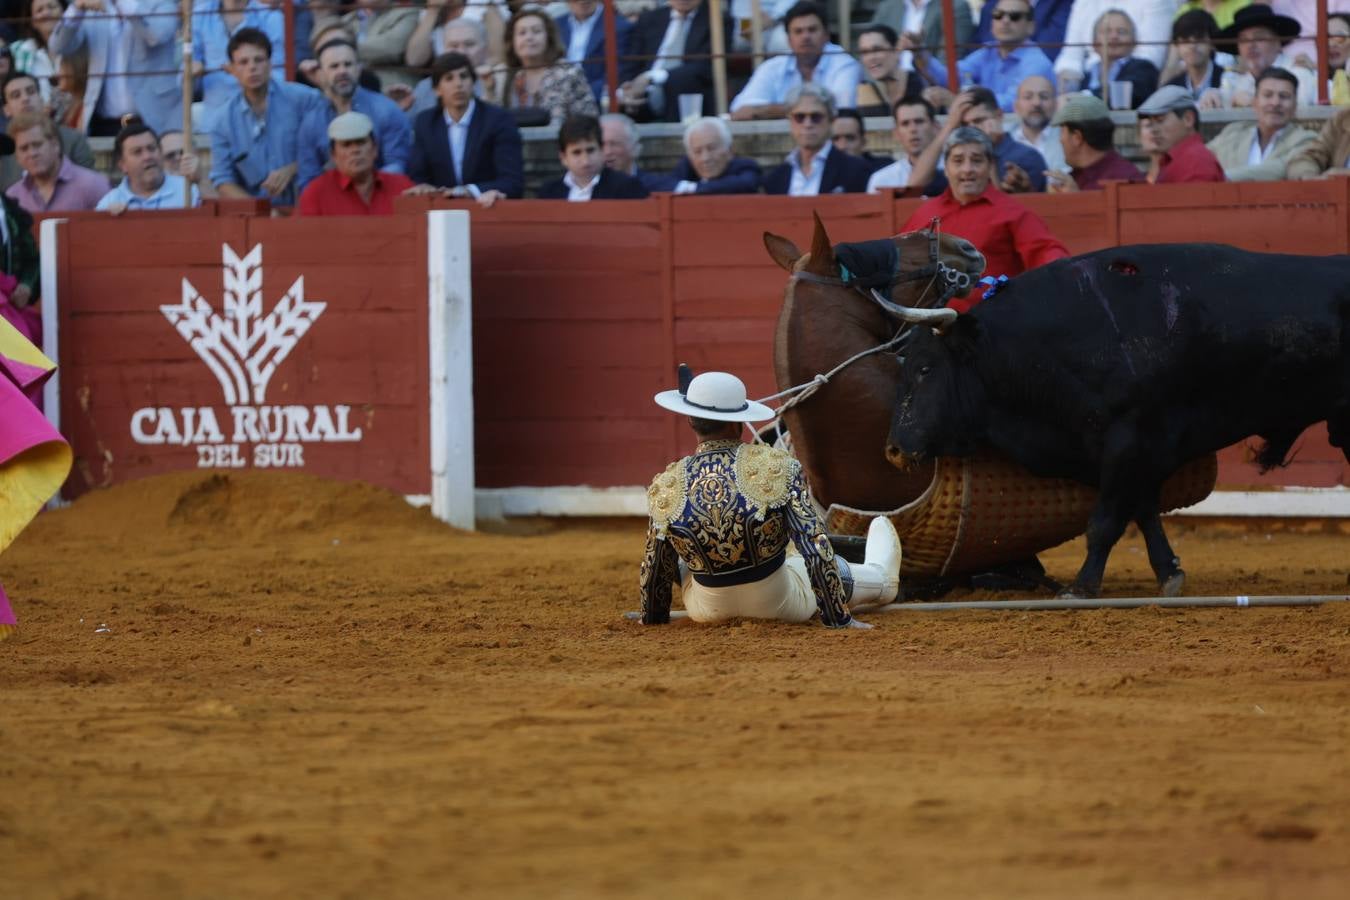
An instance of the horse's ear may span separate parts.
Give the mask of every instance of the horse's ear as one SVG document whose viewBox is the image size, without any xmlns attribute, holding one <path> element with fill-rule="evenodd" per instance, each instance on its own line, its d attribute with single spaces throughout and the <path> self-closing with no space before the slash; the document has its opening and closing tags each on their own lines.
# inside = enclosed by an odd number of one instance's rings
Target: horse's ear
<svg viewBox="0 0 1350 900">
<path fill-rule="evenodd" d="M 801 252 L 792 241 L 787 238 L 765 231 L 763 237 L 764 244 L 771 258 L 785 271 L 792 272 L 795 264 L 801 256 Z"/>
<path fill-rule="evenodd" d="M 824 276 L 834 276 L 838 274 L 837 264 L 829 237 L 822 221 L 817 213 L 813 211 L 814 231 L 809 259 L 804 269 L 814 274 Z"/>
</svg>

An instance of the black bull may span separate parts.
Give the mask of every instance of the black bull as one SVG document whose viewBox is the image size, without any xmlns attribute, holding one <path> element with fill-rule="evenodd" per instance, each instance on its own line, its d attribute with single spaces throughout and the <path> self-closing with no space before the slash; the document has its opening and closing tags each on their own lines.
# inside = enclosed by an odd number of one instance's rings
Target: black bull
<svg viewBox="0 0 1350 900">
<path fill-rule="evenodd" d="M 1217 244 L 1129 246 L 1062 260 L 1021 275 L 976 308 L 933 329 L 916 327 L 908 342 L 886 454 L 898 465 L 938 456 L 966 456 L 986 441 L 1038 475 L 1073 478 L 1100 491 L 1087 528 L 1088 554 L 1071 590 L 1080 596 L 1096 595 L 1110 551 L 1131 520 L 1142 530 L 1152 568 L 1166 594 L 1179 592 L 1184 578 L 1158 515 L 1160 485 L 1182 464 L 1256 434 L 1267 441 L 1257 458 L 1265 469 L 1282 463 L 1299 434 L 1309 425 L 1326 419 L 1332 444 L 1350 455 L 1350 258 L 1256 254 Z"/>
</svg>

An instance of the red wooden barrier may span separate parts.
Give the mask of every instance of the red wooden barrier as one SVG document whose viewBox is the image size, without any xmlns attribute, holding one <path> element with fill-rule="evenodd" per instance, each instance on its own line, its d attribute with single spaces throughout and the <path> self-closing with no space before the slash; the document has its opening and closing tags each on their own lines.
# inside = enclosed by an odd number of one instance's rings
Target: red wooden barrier
<svg viewBox="0 0 1350 900">
<path fill-rule="evenodd" d="M 833 195 L 810 199 L 775 197 L 660 197 L 639 203 L 516 204 L 473 213 L 478 478 L 480 486 L 575 484 L 606 486 L 642 484 L 664 463 L 692 445 L 685 426 L 651 405 L 651 395 L 670 386 L 677 362 L 688 362 L 697 370 L 724 368 L 740 373 L 755 397 L 773 393 L 772 336 L 786 278 L 763 251 L 762 232 L 775 231 L 809 247 L 812 210 L 820 214 L 835 241 L 862 240 L 894 233 L 922 202 L 881 196 Z M 1328 183 L 1185 185 L 1165 189 L 1116 185 L 1105 191 L 1066 195 L 1031 195 L 1017 198 L 1044 217 L 1073 253 L 1084 253 L 1123 243 L 1214 240 L 1271 252 L 1335 253 L 1349 251 L 1350 184 Z M 1350 484 L 1350 467 L 1319 426 L 1305 434 L 1293 465 L 1260 477 L 1245 446 L 1221 454 L 1220 483 L 1228 487 Z M 557 368 L 524 372 L 504 349 L 540 328 L 548 330 L 547 350 L 557 356 Z M 622 333 L 599 323 L 620 314 Z"/>
<path fill-rule="evenodd" d="M 767 258 L 761 235 L 769 229 L 808 247 L 814 209 L 838 242 L 893 234 L 920 202 L 877 196 L 675 198 L 667 195 L 644 201 L 573 204 L 536 201 L 499 204 L 494 209 L 405 197 L 391 219 L 280 220 L 228 215 L 226 210 L 124 217 L 72 216 L 60 228 L 59 293 L 63 426 L 77 447 L 76 489 L 206 462 L 247 462 L 259 444 L 299 444 L 305 467 L 322 474 L 360 478 L 416 495 L 428 491 L 426 210 L 435 206 L 471 209 L 476 472 L 478 486 L 639 485 L 690 444 L 684 427 L 652 404 L 651 395 L 671 385 L 676 362 L 740 372 L 755 397 L 773 393 L 772 336 L 786 276 Z M 1129 242 L 1217 240 L 1259 250 L 1333 254 L 1350 250 L 1350 183 L 1336 182 L 1113 187 L 1099 193 L 1023 197 L 1077 253 Z M 184 278 L 218 313 L 222 308 L 222 242 L 242 257 L 258 244 L 265 248 L 260 311 L 267 313 L 302 274 L 305 296 L 329 304 L 270 378 L 264 401 L 225 402 L 220 383 L 159 308 L 181 304 Z M 1221 455 L 1220 482 L 1227 486 L 1350 485 L 1350 468 L 1320 427 L 1308 430 L 1293 465 L 1261 478 L 1241 446 Z M 348 407 L 347 434 L 361 429 L 360 443 L 313 440 L 235 440 L 234 406 L 327 407 L 334 418 L 339 405 Z M 143 414 L 134 438 L 131 420 L 139 410 L 211 408 L 223 435 L 218 442 L 145 443 L 157 433 Z"/>
<path fill-rule="evenodd" d="M 392 218 L 375 231 L 359 220 L 294 221 L 204 214 L 129 217 L 85 216 L 56 224 L 62 428 L 75 446 L 77 463 L 66 494 L 167 470 L 197 467 L 300 467 L 329 476 L 369 480 L 413 495 L 429 492 L 428 377 L 426 239 L 421 217 Z M 209 305 L 196 320 L 183 303 Z"/>
</svg>

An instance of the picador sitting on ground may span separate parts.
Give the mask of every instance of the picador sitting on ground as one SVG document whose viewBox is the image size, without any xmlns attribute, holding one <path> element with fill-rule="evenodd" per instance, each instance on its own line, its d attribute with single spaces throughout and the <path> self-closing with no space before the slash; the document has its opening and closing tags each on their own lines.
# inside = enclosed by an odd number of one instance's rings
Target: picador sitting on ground
<svg viewBox="0 0 1350 900">
<path fill-rule="evenodd" d="M 690 416 L 690 423 L 700 441 L 694 454 L 676 461 L 654 479 L 648 491 L 650 523 L 640 578 L 643 624 L 669 623 L 673 583 L 680 582 L 685 609 L 695 622 L 712 622 L 741 617 L 803 622 L 819 612 L 822 623 L 831 628 L 871 628 L 851 616 L 850 609 L 888 603 L 898 595 L 901 547 L 893 525 L 883 516 L 872 521 L 863 565 L 851 565 L 837 557 L 817 517 L 798 462 L 782 450 L 742 442 L 744 423 L 771 419 L 774 412 L 762 404 L 747 400 L 743 382 L 731 374 L 710 371 L 691 379 L 682 365 L 679 390 L 665 391 L 654 398 L 661 407 Z"/>
</svg>

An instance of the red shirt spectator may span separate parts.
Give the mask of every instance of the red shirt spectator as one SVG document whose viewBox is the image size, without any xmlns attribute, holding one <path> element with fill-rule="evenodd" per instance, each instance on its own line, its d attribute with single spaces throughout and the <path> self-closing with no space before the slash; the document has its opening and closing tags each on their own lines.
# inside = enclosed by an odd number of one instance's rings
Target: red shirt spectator
<svg viewBox="0 0 1350 900">
<path fill-rule="evenodd" d="M 1141 182 L 1145 181 L 1145 175 L 1139 168 L 1118 153 L 1113 150 L 1107 152 L 1096 162 L 1081 169 L 1074 169 L 1072 176 L 1080 190 L 1096 190 L 1103 188 L 1103 183 L 1108 181 Z"/>
<path fill-rule="evenodd" d="M 336 116 L 329 125 L 328 132 L 334 168 L 313 179 L 301 195 L 298 205 L 299 215 L 392 215 L 394 198 L 415 185 L 410 179 L 400 174 L 378 171 L 375 167 L 378 150 L 371 119 L 363 114 L 355 111 Z"/>
<path fill-rule="evenodd" d="M 369 200 L 363 199 L 353 179 L 335 170 L 328 170 L 316 178 L 306 187 L 299 200 L 297 214 L 305 216 L 344 215 L 389 215 L 393 213 L 393 199 L 415 185 L 409 178 L 400 174 L 378 171 L 373 172 L 373 187 Z"/>
<path fill-rule="evenodd" d="M 953 170 L 953 162 L 963 149 L 977 145 L 948 146 L 947 172 L 952 184 L 943 194 L 922 204 L 903 227 L 902 232 L 924 229 L 934 216 L 941 218 L 941 230 L 969 239 L 984 255 L 986 259 L 985 275 L 1011 277 L 1030 269 L 1070 255 L 1062 243 L 1053 236 L 1041 218 L 993 186 L 986 175 L 981 192 L 974 194 L 971 189 L 980 186 L 980 181 L 967 179 L 960 168 Z M 947 306 L 966 313 L 981 300 L 982 289 L 977 286 L 968 297 L 952 299 Z M 969 130 L 963 128 L 954 133 L 954 138 Z"/>
<path fill-rule="evenodd" d="M 1207 148 L 1200 134 L 1192 133 L 1178 142 L 1160 156 L 1158 175 L 1155 183 L 1212 182 L 1221 182 L 1227 180 L 1224 171 L 1216 156 Z"/>
<path fill-rule="evenodd" d="M 1223 182 L 1226 178 L 1219 160 L 1205 145 L 1198 133 L 1199 115 L 1195 99 L 1188 89 L 1170 83 L 1159 89 L 1138 108 L 1140 146 L 1153 160 L 1148 180 L 1154 183 Z"/>
</svg>

